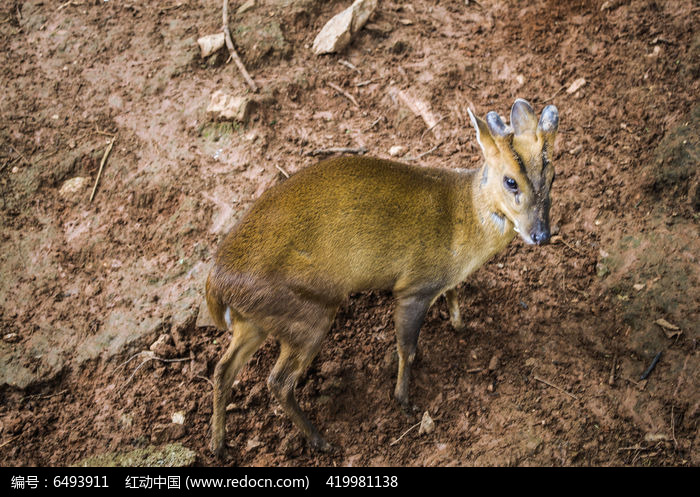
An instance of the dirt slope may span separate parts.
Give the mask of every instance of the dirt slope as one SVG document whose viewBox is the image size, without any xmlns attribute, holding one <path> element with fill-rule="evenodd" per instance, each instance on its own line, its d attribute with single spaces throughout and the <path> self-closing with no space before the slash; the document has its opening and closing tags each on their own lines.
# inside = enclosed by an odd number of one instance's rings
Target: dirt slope
<svg viewBox="0 0 700 497">
<path fill-rule="evenodd" d="M 317 57 L 309 51 L 316 32 L 348 2 L 261 0 L 244 13 L 232 1 L 231 32 L 261 92 L 249 123 L 213 123 L 205 110 L 215 89 L 245 96 L 246 84 L 223 53 L 202 61 L 195 39 L 220 29 L 221 1 L 165 0 L 161 2 L 15 1 L 0 5 L 0 85 L 0 275 L 0 465 L 70 465 L 90 456 L 176 440 L 196 452 L 199 465 L 700 465 L 698 362 L 698 275 L 700 10 L 693 1 L 381 1 L 378 13 L 341 55 Z M 392 444 L 418 420 L 406 418 L 392 399 L 395 368 L 391 295 L 373 292 L 350 296 L 298 393 L 302 406 L 338 450 L 331 454 L 312 454 L 266 390 L 265 381 L 278 349 L 271 340 L 251 360 L 236 384 L 228 417 L 229 449 L 223 462 L 213 460 L 207 448 L 212 370 L 229 339 L 223 331 L 194 325 L 208 267 L 219 240 L 264 189 L 318 160 L 309 153 L 326 147 L 364 147 L 381 158 L 398 144 L 421 165 L 450 168 L 479 166 L 480 156 L 466 111 L 507 113 L 515 97 L 527 98 L 539 112 L 548 102 L 557 104 L 562 120 L 556 146 L 552 222 L 559 234 L 548 247 L 529 247 L 518 239 L 459 288 L 467 331 L 452 330 L 444 300 L 432 307 L 422 331 L 412 385 L 413 401 L 434 418 L 437 430 L 428 436 L 413 430 Z M 426 102 L 441 122 L 431 130 L 395 97 L 399 89 Z M 158 352 L 176 362 L 128 360 L 163 334 L 172 342 Z M 92 203 L 88 200 L 107 142 L 117 135 Z M 78 192 L 64 196 L 58 190 L 72 177 L 88 178 Z M 647 381 L 639 377 L 660 351 L 662 356 Z M 357 98 L 358 107 L 327 84 L 336 84 Z M 184 429 L 171 425 L 173 413 L 184 414 Z M 678 327 L 681 334 L 654 323 L 660 318 Z M 567 91 L 579 77 L 586 81 L 577 91 Z"/>
</svg>

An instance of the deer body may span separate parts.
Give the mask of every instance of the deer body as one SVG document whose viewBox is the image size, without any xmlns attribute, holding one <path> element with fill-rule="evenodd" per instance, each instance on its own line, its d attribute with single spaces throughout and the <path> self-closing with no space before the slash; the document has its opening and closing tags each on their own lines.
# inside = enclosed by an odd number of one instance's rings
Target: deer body
<svg viewBox="0 0 700 497">
<path fill-rule="evenodd" d="M 470 171 L 427 168 L 370 158 L 344 157 L 330 159 L 303 170 L 263 194 L 222 242 L 207 282 L 207 303 L 216 324 L 233 332 L 232 342 L 215 369 L 211 448 L 216 454 L 222 451 L 225 432 L 225 404 L 235 375 L 269 334 L 280 342 L 280 356 L 268 379 L 270 390 L 315 449 L 329 446 L 299 408 L 293 393 L 299 377 L 314 358 L 339 306 L 349 293 L 371 289 L 391 290 L 397 300 L 395 319 L 400 364 L 394 397 L 407 408 L 410 367 L 415 355 L 419 331 L 429 306 L 446 291 L 453 326 L 463 327 L 454 288 L 511 241 L 517 230 L 523 233 L 524 216 L 509 212 L 536 202 L 539 192 L 531 179 L 528 199 L 520 198 L 511 205 L 502 205 L 502 165 L 493 162 L 513 162 L 512 176 L 529 178 L 522 161 L 538 162 L 533 167 L 545 170 L 546 158 L 542 160 L 543 136 L 528 122 L 532 137 L 513 143 L 513 132 L 499 136 L 500 127 L 471 116 L 487 163 L 480 169 Z M 498 140 L 505 140 L 515 156 L 504 159 Z M 548 238 L 548 203 L 543 227 L 537 244 Z M 531 120 L 530 104 L 521 112 Z M 548 202 L 550 181 L 545 193 Z"/>
</svg>

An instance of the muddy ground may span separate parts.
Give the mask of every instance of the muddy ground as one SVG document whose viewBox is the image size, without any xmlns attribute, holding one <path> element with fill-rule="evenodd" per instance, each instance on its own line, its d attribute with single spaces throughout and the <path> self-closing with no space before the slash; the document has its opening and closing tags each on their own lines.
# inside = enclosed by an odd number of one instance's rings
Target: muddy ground
<svg viewBox="0 0 700 497">
<path fill-rule="evenodd" d="M 376 14 L 342 54 L 315 57 L 310 48 L 317 31 L 349 1 L 259 0 L 242 13 L 232 1 L 230 28 L 245 64 L 262 90 L 253 96 L 224 51 L 202 61 L 195 39 L 221 29 L 220 0 L 107 1 L 14 1 L 0 5 L 0 124 L 0 330 L 0 465 L 72 465 L 87 457 L 177 442 L 194 451 L 196 465 L 700 465 L 698 357 L 699 248 L 700 8 L 695 1 L 381 1 Z M 208 453 L 211 374 L 230 337 L 197 321 L 204 281 L 217 243 L 263 190 L 320 159 L 310 153 L 328 147 L 366 147 L 371 155 L 388 158 L 391 146 L 406 147 L 400 157 L 428 167 L 478 167 L 481 158 L 466 111 L 507 113 L 515 97 L 527 98 L 538 112 L 551 102 L 560 110 L 551 216 L 557 234 L 549 246 L 529 247 L 518 239 L 458 288 L 467 329 L 459 333 L 450 326 L 444 299 L 434 304 L 422 329 L 412 383 L 413 401 L 435 420 L 435 432 L 422 435 L 391 398 L 396 373 L 391 295 L 374 292 L 352 295 L 342 307 L 322 350 L 297 391 L 302 406 L 337 450 L 328 454 L 312 453 L 264 386 L 279 347 L 270 339 L 241 373 L 228 410 L 228 448 L 221 462 Z M 213 91 L 252 96 L 258 104 L 247 122 L 213 121 L 206 110 Z M 398 90 L 426 102 L 440 121 L 432 130 L 396 97 Z M 89 199 L 107 143 L 117 135 L 93 198 Z M 155 361 L 142 353 L 163 333 L 168 336 Z M 75 177 L 87 178 L 71 194 L 60 189 Z M 659 352 L 662 356 L 646 381 L 639 378 Z M 358 105 L 329 86 L 331 82 L 354 96 Z"/>
</svg>

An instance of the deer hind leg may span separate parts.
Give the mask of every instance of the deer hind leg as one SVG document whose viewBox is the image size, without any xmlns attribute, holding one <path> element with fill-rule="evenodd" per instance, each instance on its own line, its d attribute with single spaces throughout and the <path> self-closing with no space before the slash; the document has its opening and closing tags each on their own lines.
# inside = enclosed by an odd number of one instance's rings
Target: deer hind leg
<svg viewBox="0 0 700 497">
<path fill-rule="evenodd" d="M 225 409 L 230 393 L 233 382 L 240 370 L 264 341 L 267 334 L 251 321 L 236 315 L 232 327 L 233 335 L 230 345 L 216 366 L 214 373 L 214 382 L 212 425 L 212 436 L 210 448 L 215 455 L 220 456 L 223 450 L 225 435 Z"/>
<path fill-rule="evenodd" d="M 335 314 L 335 308 L 323 312 L 324 316 L 320 319 L 316 320 L 313 326 L 296 322 L 291 328 L 289 332 L 279 337 L 281 347 L 278 359 L 268 379 L 268 387 L 287 415 L 304 435 L 313 449 L 326 451 L 332 448 L 324 439 L 318 430 L 309 420 L 298 405 L 294 391 L 299 379 L 317 354 L 323 338 L 329 330 Z"/>
</svg>

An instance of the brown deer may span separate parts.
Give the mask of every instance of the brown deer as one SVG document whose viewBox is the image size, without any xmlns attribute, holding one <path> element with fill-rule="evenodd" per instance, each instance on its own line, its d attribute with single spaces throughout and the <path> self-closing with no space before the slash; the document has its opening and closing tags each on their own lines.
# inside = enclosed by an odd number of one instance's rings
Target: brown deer
<svg viewBox="0 0 700 497">
<path fill-rule="evenodd" d="M 326 450 L 330 446 L 299 408 L 294 391 L 298 381 L 317 353 L 341 303 L 349 293 L 372 289 L 390 289 L 397 300 L 394 319 L 398 345 L 398 375 L 394 395 L 403 408 L 409 407 L 409 377 L 420 329 L 428 308 L 441 294 L 446 294 L 453 326 L 463 328 L 455 287 L 497 253 L 505 248 L 517 232 L 527 244 L 544 244 L 550 239 L 549 212 L 554 169 L 550 159 L 558 126 L 558 110 L 552 105 L 545 107 L 539 120 L 528 102 L 518 98 L 512 107 L 509 126 L 493 111 L 483 121 L 468 110 L 485 161 L 479 170 L 426 168 L 371 158 L 343 157 L 328 159 L 301 171 L 265 192 L 221 243 L 206 285 L 207 305 L 217 326 L 232 331 L 232 341 L 215 368 L 211 450 L 220 455 L 225 439 L 225 406 L 234 380 L 241 368 L 270 334 L 280 342 L 280 355 L 268 379 L 268 387 L 313 448 Z"/>
</svg>

